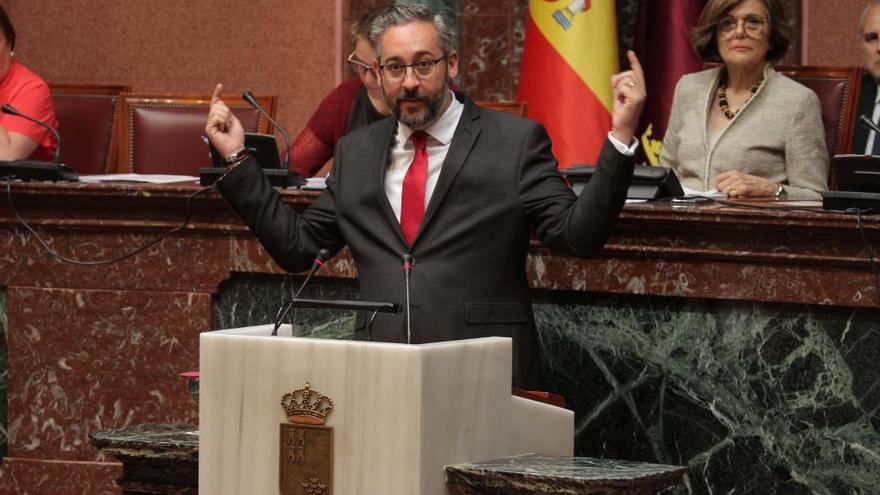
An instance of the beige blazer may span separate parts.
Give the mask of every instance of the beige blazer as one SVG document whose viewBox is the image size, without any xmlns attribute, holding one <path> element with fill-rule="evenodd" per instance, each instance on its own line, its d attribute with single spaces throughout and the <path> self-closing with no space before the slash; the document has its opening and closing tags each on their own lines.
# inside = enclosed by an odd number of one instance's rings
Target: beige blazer
<svg viewBox="0 0 880 495">
<path fill-rule="evenodd" d="M 718 138 L 714 146 L 710 146 L 707 135 L 708 109 L 714 102 L 721 71 L 721 67 L 686 75 L 681 78 L 676 88 L 672 109 L 660 156 L 660 164 L 674 169 L 683 186 L 700 191 L 713 189 L 716 175 L 726 170 L 738 170 L 784 184 L 788 199 L 820 199 L 819 192 L 828 189 L 828 158 L 818 97 L 812 90 L 778 73 L 768 64 L 765 68 L 765 79 L 758 91 L 736 116 L 730 125 Z"/>
</svg>

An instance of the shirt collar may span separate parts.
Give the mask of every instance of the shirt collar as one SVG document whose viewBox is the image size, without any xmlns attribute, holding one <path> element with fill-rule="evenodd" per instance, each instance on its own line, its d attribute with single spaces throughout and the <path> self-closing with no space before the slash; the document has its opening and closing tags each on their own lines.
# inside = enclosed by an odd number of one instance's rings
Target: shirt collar
<svg viewBox="0 0 880 495">
<path fill-rule="evenodd" d="M 877 93 L 875 97 L 874 103 L 875 105 L 880 104 L 880 82 L 875 81 L 875 85 L 876 83 L 878 85 L 878 89 Z"/>
<path fill-rule="evenodd" d="M 464 108 L 464 105 L 456 98 L 454 93 L 450 90 L 450 95 L 451 101 L 439 119 L 424 130 L 432 138 L 438 141 L 445 146 L 450 144 Z M 407 142 L 414 131 L 410 128 L 402 123 L 398 122 L 398 132 L 404 139 Z"/>
</svg>

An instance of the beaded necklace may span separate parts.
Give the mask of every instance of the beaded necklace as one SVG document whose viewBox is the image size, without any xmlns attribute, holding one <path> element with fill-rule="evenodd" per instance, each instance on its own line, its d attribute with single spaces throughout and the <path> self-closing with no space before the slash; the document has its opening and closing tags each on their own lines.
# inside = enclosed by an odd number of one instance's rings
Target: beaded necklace
<svg viewBox="0 0 880 495">
<path fill-rule="evenodd" d="M 735 111 L 731 111 L 727 99 L 726 91 L 727 87 L 727 76 L 725 72 L 719 85 L 718 91 L 719 103 L 720 108 L 725 117 L 729 120 L 731 120 L 738 114 L 741 109 L 745 107 L 752 98 L 757 92 L 764 80 L 764 76 L 750 89 L 750 94 L 741 107 Z"/>
</svg>

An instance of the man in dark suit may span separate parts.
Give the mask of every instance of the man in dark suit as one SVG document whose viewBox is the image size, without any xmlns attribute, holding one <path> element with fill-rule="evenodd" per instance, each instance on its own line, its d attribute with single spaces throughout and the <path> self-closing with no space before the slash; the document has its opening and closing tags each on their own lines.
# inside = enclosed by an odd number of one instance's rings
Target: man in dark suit
<svg viewBox="0 0 880 495">
<path fill-rule="evenodd" d="M 865 115 L 876 123 L 880 122 L 880 100 L 878 100 L 878 81 L 880 81 L 880 1 L 875 0 L 870 2 L 863 12 L 860 22 L 860 37 L 863 50 L 865 73 L 862 80 L 857 115 Z M 880 155 L 880 136 L 861 125 L 856 124 L 852 153 L 867 154 Z"/>
<path fill-rule="evenodd" d="M 255 159 L 239 156 L 243 146 L 241 126 L 220 99 L 221 85 L 216 89 L 205 132 L 232 168 L 218 184 L 218 189 L 251 228 L 275 260 L 288 271 L 306 270 L 320 247 L 335 252 L 347 244 L 357 265 L 361 297 L 366 300 L 402 302 L 406 299 L 400 258 L 407 253 L 415 258 L 411 281 L 411 342 L 418 343 L 503 335 L 514 338 L 514 384 L 526 387 L 538 386 L 537 341 L 524 266 L 532 231 L 546 245 L 563 252 L 587 257 L 602 247 L 624 202 L 632 171 L 636 141 L 633 137 L 645 97 L 644 80 L 636 55 L 629 53 L 632 69 L 614 76 L 613 128 L 588 187 L 577 199 L 558 173 L 549 138 L 541 125 L 526 119 L 477 107 L 472 101 L 449 90 L 450 79 L 457 74 L 459 60 L 452 35 L 441 18 L 422 6 L 397 6 L 374 21 L 371 39 L 378 53 L 374 69 L 379 74 L 382 90 L 394 116 L 353 132 L 339 142 L 327 190 L 302 215 L 285 206 L 260 172 Z M 407 342 L 406 314 L 382 315 L 372 325 L 373 340 Z M 355 338 L 365 338 L 363 317 L 358 319 Z"/>
</svg>

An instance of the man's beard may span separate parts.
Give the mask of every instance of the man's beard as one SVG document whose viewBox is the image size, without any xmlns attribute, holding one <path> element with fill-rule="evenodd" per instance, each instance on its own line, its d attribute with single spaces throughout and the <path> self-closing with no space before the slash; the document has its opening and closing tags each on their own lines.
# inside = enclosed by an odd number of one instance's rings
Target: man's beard
<svg viewBox="0 0 880 495">
<path fill-rule="evenodd" d="M 392 113 L 398 121 L 410 128 L 416 130 L 420 130 L 435 122 L 439 118 L 440 114 L 449 92 L 449 81 L 447 77 L 444 81 L 443 86 L 436 96 L 432 98 L 422 93 L 417 89 L 410 91 L 404 90 L 396 99 L 392 105 L 390 105 Z M 417 101 L 419 100 L 424 101 L 425 107 L 423 111 L 417 115 L 404 115 L 400 108 L 403 101 Z M 388 100 L 383 87 L 383 96 Z"/>
</svg>

